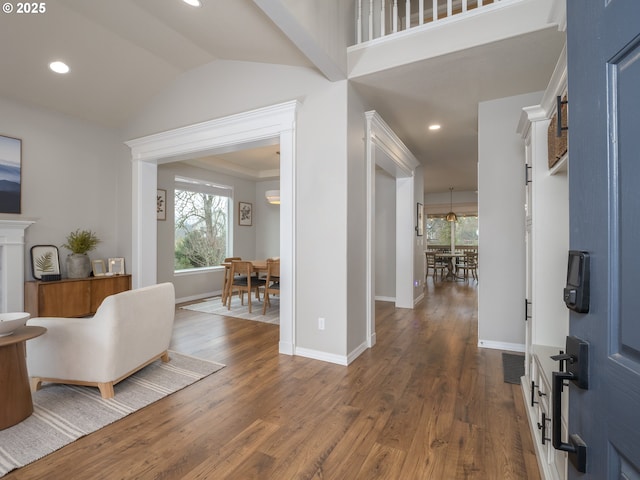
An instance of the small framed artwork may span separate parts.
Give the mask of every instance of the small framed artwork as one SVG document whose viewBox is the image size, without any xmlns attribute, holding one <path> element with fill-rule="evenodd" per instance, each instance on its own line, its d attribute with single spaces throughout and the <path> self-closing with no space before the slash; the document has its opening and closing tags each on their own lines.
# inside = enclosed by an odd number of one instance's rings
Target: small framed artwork
<svg viewBox="0 0 640 480">
<path fill-rule="evenodd" d="M 417 236 L 423 236 L 424 228 L 424 219 L 423 204 L 419 203 L 417 203 L 416 222 L 416 230 Z"/>
<path fill-rule="evenodd" d="M 166 190 L 162 189 L 157 189 L 157 219 L 162 221 L 166 220 Z"/>
<path fill-rule="evenodd" d="M 92 268 L 94 277 L 103 276 L 107 273 L 105 264 L 104 260 L 93 260 L 92 263 Z"/>
<path fill-rule="evenodd" d="M 30 248 L 31 258 L 32 274 L 35 279 L 44 281 L 51 280 L 60 280 L 60 267 L 58 249 L 55 245 L 36 245 Z"/>
<path fill-rule="evenodd" d="M 0 135 L 0 158 L 2 161 L 2 167 L 0 170 L 0 213 L 4 213 L 21 214 L 21 163 L 22 157 L 21 140 L 16 138 Z"/>
<path fill-rule="evenodd" d="M 252 226 L 252 204 L 245 202 L 239 202 L 238 221 L 239 226 Z"/>
<path fill-rule="evenodd" d="M 112 275 L 118 275 L 125 274 L 125 269 L 124 258 L 108 258 L 108 273 Z"/>
</svg>

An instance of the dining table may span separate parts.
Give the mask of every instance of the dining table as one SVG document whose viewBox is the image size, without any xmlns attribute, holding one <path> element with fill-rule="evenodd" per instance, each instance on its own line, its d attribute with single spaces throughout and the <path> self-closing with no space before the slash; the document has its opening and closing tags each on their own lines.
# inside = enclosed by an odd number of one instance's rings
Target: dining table
<svg viewBox="0 0 640 480">
<path fill-rule="evenodd" d="M 230 273 L 232 262 L 222 262 L 220 265 L 225 267 L 224 277 L 224 281 L 221 298 L 223 304 L 226 304 L 229 294 L 230 288 L 232 281 L 230 277 Z M 252 271 L 258 275 L 262 272 L 267 272 L 267 260 L 266 259 L 262 260 L 246 260 L 252 263 Z"/>
<path fill-rule="evenodd" d="M 457 252 L 452 253 L 450 252 L 438 252 L 435 254 L 436 258 L 440 258 L 445 260 L 447 264 L 447 273 L 444 278 L 444 280 L 453 281 L 460 280 L 464 280 L 464 277 L 458 276 L 455 272 L 454 263 L 454 259 L 460 258 L 465 256 L 465 253 Z"/>
</svg>

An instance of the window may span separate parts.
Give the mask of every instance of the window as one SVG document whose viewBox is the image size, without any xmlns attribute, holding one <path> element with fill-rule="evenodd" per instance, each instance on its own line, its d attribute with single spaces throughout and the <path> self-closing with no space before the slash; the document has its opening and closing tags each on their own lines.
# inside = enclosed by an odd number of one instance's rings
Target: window
<svg viewBox="0 0 640 480">
<path fill-rule="evenodd" d="M 230 232 L 230 210 L 232 191 L 230 186 L 218 185 L 202 181 L 179 177 L 175 177 L 175 235 L 174 270 L 189 270 L 217 266 L 228 256 Z"/>
<path fill-rule="evenodd" d="M 428 245 L 447 246 L 451 245 L 451 224 L 446 219 L 444 215 L 429 215 L 426 221 L 426 240 Z M 455 245 L 460 246 L 467 245 L 478 246 L 478 219 L 477 215 L 458 215 L 458 220 L 455 224 Z"/>
</svg>

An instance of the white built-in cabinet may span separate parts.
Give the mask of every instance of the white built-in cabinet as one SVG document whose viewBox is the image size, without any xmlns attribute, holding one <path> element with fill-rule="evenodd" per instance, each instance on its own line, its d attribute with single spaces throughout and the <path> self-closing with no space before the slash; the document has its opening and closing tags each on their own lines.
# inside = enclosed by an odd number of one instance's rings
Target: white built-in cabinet
<svg viewBox="0 0 640 480">
<path fill-rule="evenodd" d="M 518 128 L 525 144 L 526 222 L 525 240 L 526 246 L 526 335 L 525 374 L 522 380 L 522 385 L 526 409 L 542 478 L 550 480 L 564 480 L 567 475 L 567 462 L 566 453 L 555 450 L 551 443 L 552 421 L 551 372 L 559 370 L 559 363 L 549 358 L 564 349 L 565 340 L 569 330 L 569 314 L 563 300 L 563 290 L 566 280 L 569 239 L 569 209 L 568 186 L 569 164 L 568 152 L 550 169 L 548 158 L 548 129 L 557 108 L 557 97 L 566 95 L 566 47 L 562 53 L 540 105 L 524 108 Z M 567 393 L 563 396 L 562 435 L 566 439 L 567 425 Z"/>
</svg>

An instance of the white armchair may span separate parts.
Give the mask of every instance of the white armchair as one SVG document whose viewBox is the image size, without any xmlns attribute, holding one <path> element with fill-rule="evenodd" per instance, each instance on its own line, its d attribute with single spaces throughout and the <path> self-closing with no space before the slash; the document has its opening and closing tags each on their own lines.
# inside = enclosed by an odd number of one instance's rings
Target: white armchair
<svg viewBox="0 0 640 480">
<path fill-rule="evenodd" d="M 175 291 L 172 283 L 164 283 L 116 294 L 105 298 L 94 316 L 89 318 L 65 318 L 39 317 L 28 320 L 27 324 L 47 327 L 47 333 L 27 343 L 27 366 L 33 391 L 39 389 L 42 382 L 63 383 L 98 387 L 103 398 L 112 398 L 114 394 L 114 385 L 159 358 L 169 362 L 168 349 L 172 333 L 175 313 Z"/>
</svg>

